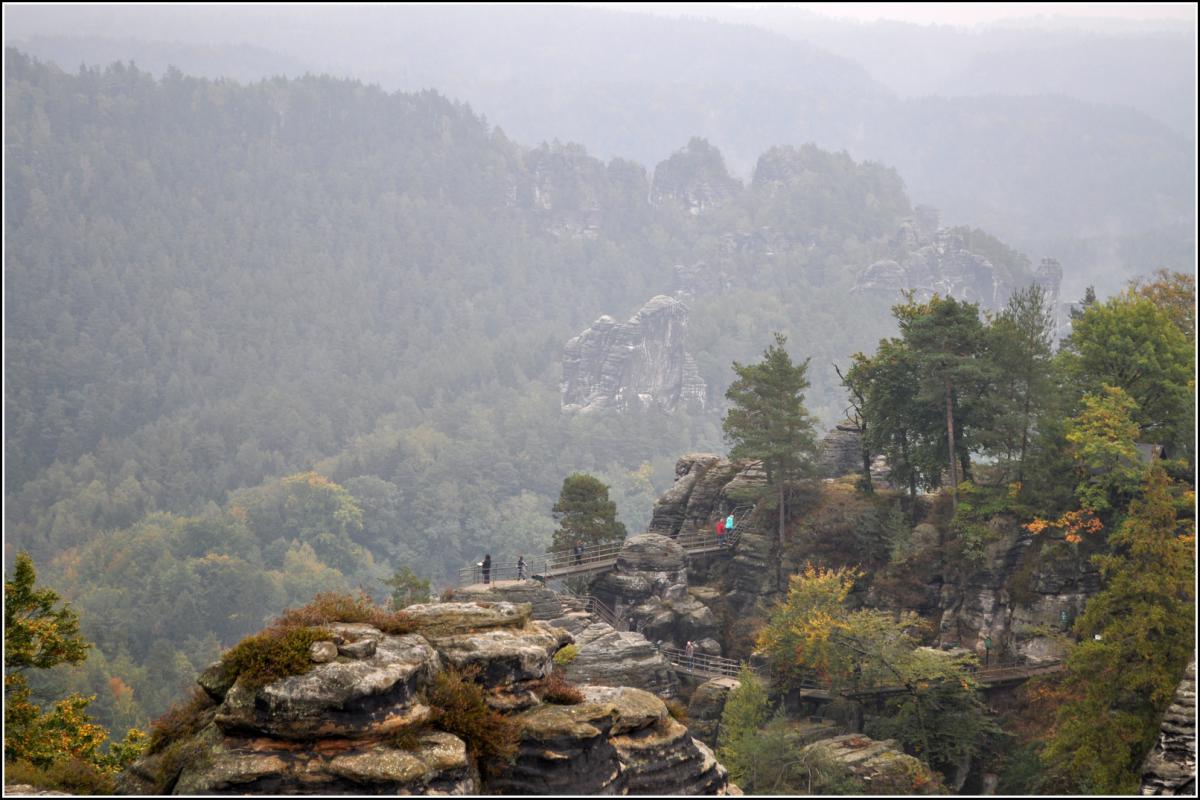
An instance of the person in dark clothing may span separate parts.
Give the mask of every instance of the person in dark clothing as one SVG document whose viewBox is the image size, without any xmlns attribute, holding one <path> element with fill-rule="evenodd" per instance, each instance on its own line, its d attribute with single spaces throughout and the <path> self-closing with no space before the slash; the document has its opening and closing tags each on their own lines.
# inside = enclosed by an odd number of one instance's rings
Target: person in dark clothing
<svg viewBox="0 0 1200 800">
<path fill-rule="evenodd" d="M 581 542 L 577 540 L 574 546 L 574 564 L 579 565 L 582 563 L 583 547 Z"/>
<path fill-rule="evenodd" d="M 517 569 L 517 580 L 524 580 L 525 578 L 526 563 L 522 555 L 519 555 L 518 560 L 516 565 Z"/>
<path fill-rule="evenodd" d="M 488 584 L 490 581 L 491 561 L 490 554 L 485 554 L 485 558 L 481 563 L 483 584 Z"/>
</svg>

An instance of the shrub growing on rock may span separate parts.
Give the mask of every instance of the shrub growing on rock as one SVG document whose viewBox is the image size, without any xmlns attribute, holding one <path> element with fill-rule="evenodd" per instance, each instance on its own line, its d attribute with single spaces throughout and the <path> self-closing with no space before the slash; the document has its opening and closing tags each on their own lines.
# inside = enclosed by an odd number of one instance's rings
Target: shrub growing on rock
<svg viewBox="0 0 1200 800">
<path fill-rule="evenodd" d="M 574 705 L 584 702 L 584 695 L 576 686 L 565 679 L 561 673 L 556 670 L 552 672 L 539 692 L 544 702 L 563 705 Z"/>
<path fill-rule="evenodd" d="M 193 736 L 212 720 L 215 705 L 206 692 L 197 687 L 188 700 L 173 706 L 157 719 L 152 722 L 146 754 L 154 754 L 160 752 L 174 742 Z"/>
<path fill-rule="evenodd" d="M 478 670 L 469 668 L 463 672 L 452 668 L 438 674 L 434 679 L 428 693 L 428 701 L 433 710 L 433 720 L 438 727 L 463 739 L 471 756 L 477 760 L 506 763 L 511 762 L 516 756 L 520 732 L 517 723 L 487 706 L 483 689 L 475 680 Z"/>
<path fill-rule="evenodd" d="M 272 628 L 316 627 L 334 623 L 367 623 L 387 634 L 398 635 L 410 633 L 416 628 L 410 617 L 402 611 L 394 611 L 378 605 L 363 591 L 356 594 L 331 592 L 317 594 L 311 602 L 298 608 L 284 610 L 273 624 Z"/>
<path fill-rule="evenodd" d="M 578 647 L 573 644 L 568 644 L 562 648 L 554 655 L 553 660 L 556 665 L 561 666 L 566 666 L 575 660 L 578 654 Z"/>
<path fill-rule="evenodd" d="M 310 647 L 314 642 L 332 639 L 332 634 L 324 628 L 300 627 L 282 628 L 272 627 L 263 632 L 244 639 L 223 655 L 221 661 L 226 674 L 250 688 L 259 688 L 282 678 L 307 672 L 313 665 L 310 656 Z"/>
<path fill-rule="evenodd" d="M 74 795 L 112 795 L 115 789 L 113 777 L 93 764 L 75 757 L 70 757 L 55 761 L 44 767 L 38 767 L 27 761 L 5 762 L 4 779 L 6 787 L 18 785 L 29 785 L 41 790 L 59 791 Z"/>
</svg>

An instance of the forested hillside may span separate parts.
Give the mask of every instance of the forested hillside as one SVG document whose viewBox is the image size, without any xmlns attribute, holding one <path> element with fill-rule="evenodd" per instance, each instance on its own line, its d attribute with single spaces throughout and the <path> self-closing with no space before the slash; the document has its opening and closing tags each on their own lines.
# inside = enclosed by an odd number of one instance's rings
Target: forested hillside
<svg viewBox="0 0 1200 800">
<path fill-rule="evenodd" d="M 682 451 L 723 448 L 718 426 L 731 362 L 755 354 L 771 330 L 784 330 L 813 357 L 814 410 L 829 424 L 845 407 L 831 365 L 886 332 L 888 298 L 848 297 L 860 269 L 888 252 L 888 240 L 911 209 L 900 178 L 890 169 L 807 147 L 771 153 L 771 180 L 723 180 L 724 194 L 702 214 L 689 213 L 688 182 L 725 169 L 719 152 L 695 140 L 662 167 L 679 185 L 650 204 L 652 175 L 637 163 L 595 160 L 575 144 L 523 148 L 464 107 L 435 93 L 395 94 L 332 78 L 279 79 L 247 85 L 168 74 L 161 80 L 125 65 L 68 74 L 10 50 L 7 56 L 6 549 L 30 551 L 43 577 L 78 607 L 85 636 L 100 647 L 69 681 L 101 696 L 93 710 L 113 728 L 155 712 L 219 649 L 260 626 L 264 617 L 321 589 L 362 586 L 382 597 L 384 578 L 403 565 L 438 582 L 483 554 L 537 553 L 551 538 L 551 506 L 565 475 L 585 469 L 610 483 L 626 524 L 640 530 Z M 705 415 L 563 416 L 558 405 L 564 342 L 602 313 L 625 316 L 653 295 L 676 289 L 674 266 L 702 261 L 730 278 L 723 292 L 693 296 L 690 347 L 715 400 Z M 114 674 L 133 692 L 110 690 Z"/>
<path fill-rule="evenodd" d="M 745 179 L 767 147 L 809 143 L 894 166 L 905 178 L 914 201 L 939 206 L 950 223 L 980 225 L 1033 257 L 1054 256 L 1066 267 L 1066 289 L 1075 297 L 1089 284 L 1113 294 L 1130 278 L 1158 267 L 1185 270 L 1194 263 L 1195 25 L 1100 32 L 1040 25 L 975 29 L 834 20 L 787 9 L 710 7 L 704 14 L 747 23 L 741 25 L 585 8 L 368 6 L 328 14 L 319 9 L 245 9 L 235 20 L 216 9 L 29 8 L 14 18 L 13 29 L 31 51 L 68 69 L 124 58 L 160 71 L 173 64 L 207 75 L 246 78 L 328 72 L 407 91 L 432 87 L 471 104 L 519 142 L 577 141 L 602 158 L 621 157 L 652 165 L 696 135 L 721 148 L 733 173 Z M 119 42 L 104 38 L 114 27 L 126 33 Z"/>
</svg>

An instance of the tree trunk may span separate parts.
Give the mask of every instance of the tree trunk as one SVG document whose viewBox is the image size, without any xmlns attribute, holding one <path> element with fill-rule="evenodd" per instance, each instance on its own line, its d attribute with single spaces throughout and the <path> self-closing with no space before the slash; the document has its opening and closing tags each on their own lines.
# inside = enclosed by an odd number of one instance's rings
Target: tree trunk
<svg viewBox="0 0 1200 800">
<path fill-rule="evenodd" d="M 871 466 L 871 455 L 868 447 L 866 443 L 866 426 L 860 424 L 860 435 L 862 463 L 862 487 L 865 493 L 869 494 L 873 494 L 873 485 L 870 468 Z"/>
<path fill-rule="evenodd" d="M 955 443 L 952 404 L 952 389 L 949 377 L 945 377 L 944 381 L 946 404 L 946 417 L 948 437 L 949 476 L 952 504 L 956 508 L 957 499 L 956 495 L 958 482 L 955 455 Z"/>
<path fill-rule="evenodd" d="M 1030 415 L 1031 401 L 1029 394 L 1029 390 L 1027 387 L 1024 406 L 1024 410 L 1022 430 L 1022 435 L 1019 456 L 1017 479 L 1018 483 L 1023 483 L 1024 479 L 1024 470 L 1026 453 L 1028 445 L 1029 419 Z"/>
<path fill-rule="evenodd" d="M 784 482 L 781 480 L 779 486 L 779 507 L 778 530 L 778 544 L 779 548 L 777 566 L 777 580 L 780 591 L 786 591 L 786 587 L 784 576 L 783 558 L 784 554 L 785 498 Z"/>
</svg>

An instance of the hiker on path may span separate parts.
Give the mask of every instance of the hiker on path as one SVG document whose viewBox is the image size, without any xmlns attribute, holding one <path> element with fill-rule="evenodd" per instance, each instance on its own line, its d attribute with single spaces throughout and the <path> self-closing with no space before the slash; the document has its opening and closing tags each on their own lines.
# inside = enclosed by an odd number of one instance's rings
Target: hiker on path
<svg viewBox="0 0 1200 800">
<path fill-rule="evenodd" d="M 517 562 L 517 580 L 525 580 L 526 563 L 522 555 L 519 555 Z"/>
<path fill-rule="evenodd" d="M 695 651 L 695 646 L 692 640 L 688 640 L 685 649 L 685 654 L 687 658 L 689 671 L 694 671 Z"/>
<path fill-rule="evenodd" d="M 485 555 L 485 557 L 480 565 L 482 570 L 482 579 L 484 584 L 490 583 L 491 560 L 490 553 Z"/>
<path fill-rule="evenodd" d="M 732 511 L 727 517 L 725 521 L 725 531 L 728 533 L 733 531 L 735 526 L 735 520 Z"/>
<path fill-rule="evenodd" d="M 724 518 L 719 518 L 715 525 L 716 540 L 719 546 L 723 546 L 724 536 L 726 529 L 726 522 Z"/>
<path fill-rule="evenodd" d="M 574 564 L 579 566 L 582 562 L 583 548 L 581 541 L 576 540 L 573 551 L 574 555 Z"/>
</svg>

